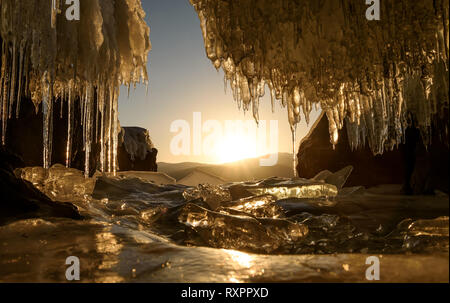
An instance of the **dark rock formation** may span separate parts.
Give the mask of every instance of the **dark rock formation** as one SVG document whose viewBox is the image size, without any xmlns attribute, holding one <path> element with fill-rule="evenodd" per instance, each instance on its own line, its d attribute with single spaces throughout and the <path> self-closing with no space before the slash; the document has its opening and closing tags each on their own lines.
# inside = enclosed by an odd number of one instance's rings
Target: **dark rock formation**
<svg viewBox="0 0 450 303">
<path fill-rule="evenodd" d="M 156 159 L 158 151 L 153 145 L 150 138 L 148 130 L 137 127 L 123 127 L 119 137 L 118 159 L 119 171 L 157 171 L 157 166 Z"/>
<path fill-rule="evenodd" d="M 346 126 L 339 133 L 339 141 L 334 150 L 330 142 L 328 121 L 325 115 L 322 115 L 311 130 L 308 136 L 303 139 L 299 147 L 297 171 L 300 177 L 312 178 L 318 173 L 324 170 L 337 171 L 348 165 L 352 165 L 354 169 L 345 186 L 364 186 L 369 187 L 384 184 L 404 184 L 406 193 L 414 193 L 418 194 L 429 193 L 436 189 L 448 192 L 449 174 L 449 164 L 448 160 L 449 150 L 448 146 L 437 137 L 433 137 L 431 146 L 427 150 L 422 142 L 419 132 L 412 128 L 407 130 L 406 134 L 405 143 L 392 151 L 387 151 L 382 155 L 374 156 L 368 146 L 354 151 L 350 148 Z"/>
<path fill-rule="evenodd" d="M 60 217 L 75 219 L 80 219 L 82 218 L 74 205 L 67 203 L 54 202 L 38 190 L 30 183 L 16 177 L 13 172 L 13 167 L 25 166 L 18 157 L 8 152 L 4 148 L 0 148 L 0 191 L 1 195 L 0 200 L 0 226 L 17 220 L 33 218 Z"/>
<path fill-rule="evenodd" d="M 42 103 L 37 112 L 32 101 L 23 98 L 18 119 L 14 115 L 8 122 L 6 145 L 9 151 L 15 154 L 23 160 L 23 167 L 43 166 L 43 124 Z M 124 171 L 134 170 L 139 171 L 157 171 L 156 157 L 158 152 L 151 142 L 148 131 L 138 127 L 124 127 L 119 136 L 118 159 L 119 170 Z M 57 100 L 54 104 L 53 121 L 53 131 L 52 164 L 66 164 L 68 104 Z M 83 141 L 83 127 L 81 123 L 81 117 L 79 99 L 74 101 L 74 114 L 71 159 L 71 167 L 84 171 L 85 155 Z M 94 174 L 99 162 L 100 148 L 99 140 L 93 140 L 90 161 L 90 176 Z M 99 134 L 99 128 L 93 126 L 93 138 L 98 138 Z M 94 125 L 101 117 L 99 112 L 99 117 L 94 117 Z"/>
<path fill-rule="evenodd" d="M 6 145 L 9 151 L 20 157 L 23 161 L 24 167 L 39 166 L 43 166 L 43 116 L 41 108 L 41 104 L 37 113 L 33 103 L 28 99 L 22 99 L 18 120 L 15 117 L 15 111 L 12 118 L 8 120 L 8 124 L 6 140 Z M 59 163 L 65 165 L 66 161 L 68 118 L 67 102 L 54 101 L 53 122 L 53 136 L 52 159 L 51 164 Z M 85 155 L 83 141 L 83 128 L 81 124 L 80 102 L 77 98 L 74 103 L 74 112 L 73 137 L 71 159 L 71 167 L 84 171 Z M 94 140 L 92 144 L 92 150 L 90 160 L 90 172 L 92 176 L 95 172 L 99 157 L 99 144 Z M 93 129 L 93 137 L 97 136 L 95 126 Z M 94 116 L 94 126 L 97 117 Z M 63 107 L 61 112 L 61 106 Z"/>
</svg>

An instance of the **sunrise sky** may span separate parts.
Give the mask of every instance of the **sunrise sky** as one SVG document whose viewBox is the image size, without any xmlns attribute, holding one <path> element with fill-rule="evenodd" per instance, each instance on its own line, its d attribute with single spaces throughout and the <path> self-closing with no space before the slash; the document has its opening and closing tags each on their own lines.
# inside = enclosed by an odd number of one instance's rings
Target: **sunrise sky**
<svg viewBox="0 0 450 303">
<path fill-rule="evenodd" d="M 148 96 L 144 85 L 140 86 L 127 97 L 127 90 L 122 87 L 119 104 L 120 122 L 122 126 L 137 126 L 149 129 L 152 140 L 159 152 L 158 162 L 183 162 L 188 161 L 214 163 L 226 162 L 242 158 L 257 156 L 257 152 L 249 151 L 256 139 L 244 134 L 236 137 L 226 134 L 216 142 L 222 151 L 215 154 L 194 153 L 194 112 L 201 113 L 202 123 L 208 120 L 216 120 L 225 129 L 226 120 L 253 120 L 251 113 L 242 113 L 233 99 L 229 86 L 226 95 L 224 89 L 223 72 L 217 72 L 206 56 L 198 16 L 188 0 L 152 0 L 142 1 L 151 30 L 150 36 L 152 47 L 149 57 L 149 91 Z M 274 115 L 271 110 L 270 93 L 261 100 L 260 111 L 260 119 L 267 120 L 268 126 L 271 120 L 278 120 L 278 152 L 292 152 L 291 136 L 286 109 L 277 104 Z M 170 131 L 172 123 L 178 120 L 186 120 L 190 126 L 190 155 L 175 155 L 171 149 L 171 143 L 178 134 Z M 298 126 L 297 147 L 300 140 L 309 130 L 304 121 Z M 315 113 L 311 117 L 311 125 L 319 114 Z M 269 141 L 269 125 L 267 131 L 267 140 Z M 209 135 L 205 133 L 203 138 Z"/>
</svg>

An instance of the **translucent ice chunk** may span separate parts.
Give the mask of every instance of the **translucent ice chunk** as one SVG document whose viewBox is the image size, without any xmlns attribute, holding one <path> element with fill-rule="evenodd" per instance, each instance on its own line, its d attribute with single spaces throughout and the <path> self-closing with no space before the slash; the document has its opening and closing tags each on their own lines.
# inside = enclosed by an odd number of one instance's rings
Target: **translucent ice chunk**
<svg viewBox="0 0 450 303">
<path fill-rule="evenodd" d="M 23 179 L 35 185 L 40 190 L 48 196 L 53 199 L 61 201 L 70 201 L 77 197 L 82 198 L 86 195 L 92 195 L 95 185 L 95 179 L 91 178 L 85 178 L 82 171 L 66 167 L 60 164 L 56 164 L 47 170 L 40 167 L 32 167 L 17 169 L 15 173 Z"/>
<path fill-rule="evenodd" d="M 331 176 L 333 174 L 332 172 L 328 170 L 326 170 L 319 172 L 314 178 L 313 176 L 313 180 L 320 181 L 325 181 L 327 177 Z"/>
<path fill-rule="evenodd" d="M 378 242 L 375 238 L 373 242 L 369 242 L 369 235 L 360 232 L 346 219 L 337 215 L 323 214 L 319 216 L 314 216 L 308 213 L 303 213 L 290 218 L 308 227 L 309 232 L 300 246 L 297 246 L 296 253 L 329 253 L 344 252 L 348 253 L 355 252 L 368 248 L 376 250 L 381 249 L 374 244 Z"/>
<path fill-rule="evenodd" d="M 188 239 L 187 242 L 196 245 L 205 245 L 217 248 L 221 248 L 243 250 L 256 252 L 269 253 L 282 250 L 290 250 L 295 243 L 301 240 L 308 232 L 307 227 L 282 219 L 258 219 L 246 216 L 236 216 L 210 211 L 197 205 L 189 203 L 183 209 L 178 218 L 179 222 L 187 226 Z"/>
<path fill-rule="evenodd" d="M 337 187 L 334 185 L 299 178 L 287 181 L 261 183 L 253 186 L 247 186 L 245 189 L 255 195 L 271 195 L 275 197 L 279 200 L 281 199 L 294 198 L 318 198 L 335 197 L 338 192 Z"/>
<path fill-rule="evenodd" d="M 325 181 L 326 183 L 335 185 L 338 189 L 338 190 L 342 189 L 347 181 L 353 170 L 353 166 L 348 166 L 331 175 L 326 178 Z"/>
<path fill-rule="evenodd" d="M 435 251 L 436 249 L 445 251 L 449 251 L 449 217 L 439 217 L 439 218 L 428 220 L 420 220 L 413 222 L 408 226 L 404 239 L 403 247 L 408 250 L 417 251 Z"/>
<path fill-rule="evenodd" d="M 440 218 L 429 220 L 419 220 L 412 223 L 410 225 L 408 228 L 408 234 L 412 236 L 436 236 L 449 237 L 449 217 L 438 217 Z"/>
<path fill-rule="evenodd" d="M 208 204 L 211 209 L 214 210 L 218 208 L 223 202 L 230 201 L 232 200 L 230 192 L 226 189 L 220 186 L 216 186 L 207 184 L 202 184 L 197 187 L 185 190 L 183 194 L 184 198 L 188 201 L 191 201 L 197 199 L 202 198 L 204 202 Z"/>
<path fill-rule="evenodd" d="M 263 195 L 265 196 L 260 196 L 245 198 L 241 199 L 237 201 L 229 202 L 222 203 L 221 207 L 217 211 L 229 212 L 233 210 L 240 212 L 246 213 L 256 217 L 275 218 L 284 216 L 284 212 L 280 207 L 275 204 L 276 201 L 274 197 L 270 195 Z"/>
</svg>

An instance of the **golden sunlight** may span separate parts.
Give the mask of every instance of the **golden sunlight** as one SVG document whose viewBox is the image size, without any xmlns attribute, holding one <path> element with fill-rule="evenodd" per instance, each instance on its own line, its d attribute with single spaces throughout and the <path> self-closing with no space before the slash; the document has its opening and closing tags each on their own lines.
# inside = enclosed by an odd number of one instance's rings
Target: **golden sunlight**
<svg viewBox="0 0 450 303">
<path fill-rule="evenodd" d="M 262 156 L 257 153 L 257 143 L 255 139 L 250 136 L 236 134 L 225 136 L 216 146 L 216 155 L 218 163 L 228 163 L 251 158 L 256 158 Z"/>
<path fill-rule="evenodd" d="M 250 255 L 246 253 L 237 251 L 235 250 L 223 250 L 226 252 L 230 255 L 231 259 L 235 262 L 240 266 L 248 268 L 252 267 L 253 263 L 253 257 Z"/>
</svg>

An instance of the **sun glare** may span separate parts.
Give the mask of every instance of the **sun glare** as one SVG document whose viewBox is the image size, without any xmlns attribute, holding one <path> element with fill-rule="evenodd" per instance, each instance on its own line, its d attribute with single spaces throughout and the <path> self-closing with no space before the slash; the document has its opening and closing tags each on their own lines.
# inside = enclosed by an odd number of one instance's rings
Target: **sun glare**
<svg viewBox="0 0 450 303">
<path fill-rule="evenodd" d="M 255 158 L 261 156 L 257 154 L 256 141 L 255 139 L 242 135 L 228 135 L 221 140 L 216 146 L 216 153 L 219 163 L 228 163 L 250 158 Z"/>
</svg>

